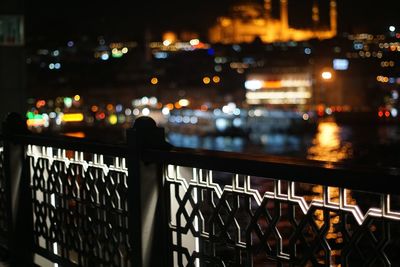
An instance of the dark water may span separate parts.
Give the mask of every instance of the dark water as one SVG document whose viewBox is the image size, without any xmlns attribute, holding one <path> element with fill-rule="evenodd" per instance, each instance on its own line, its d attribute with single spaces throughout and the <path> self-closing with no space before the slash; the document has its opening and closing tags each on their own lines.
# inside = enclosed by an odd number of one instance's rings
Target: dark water
<svg viewBox="0 0 400 267">
<path fill-rule="evenodd" d="M 374 124 L 368 125 L 365 124 L 353 126 L 347 125 L 341 125 L 334 122 L 321 122 L 315 132 L 300 134 L 276 133 L 253 133 L 248 138 L 238 137 L 214 136 L 200 136 L 193 134 L 188 134 L 173 132 L 168 133 L 168 139 L 174 146 L 194 148 L 262 154 L 289 156 L 298 158 L 338 162 L 350 162 L 355 164 L 391 167 L 400 167 L 400 126 L 396 125 L 378 125 Z"/>
<path fill-rule="evenodd" d="M 334 122 L 320 122 L 316 130 L 303 133 L 292 134 L 288 133 L 258 133 L 254 132 L 248 137 L 236 136 L 203 136 L 196 134 L 196 129 L 191 129 L 190 133 L 167 131 L 167 140 L 176 147 L 198 148 L 213 150 L 284 156 L 288 156 L 303 159 L 309 159 L 336 162 L 345 162 L 360 165 L 391 167 L 400 167 L 400 125 L 392 124 L 388 125 L 378 124 L 341 125 Z M 99 129 L 64 129 L 66 133 L 81 137 L 85 137 L 98 141 L 104 141 L 112 143 L 124 143 L 126 139 L 124 128 L 110 127 Z"/>
</svg>

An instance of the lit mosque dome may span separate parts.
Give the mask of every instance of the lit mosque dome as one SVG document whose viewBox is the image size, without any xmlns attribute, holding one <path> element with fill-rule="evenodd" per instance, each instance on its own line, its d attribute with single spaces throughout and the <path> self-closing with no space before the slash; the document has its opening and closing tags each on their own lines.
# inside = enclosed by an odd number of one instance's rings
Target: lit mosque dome
<svg viewBox="0 0 400 267">
<path fill-rule="evenodd" d="M 280 17 L 277 19 L 272 17 L 272 0 L 265 0 L 263 5 L 254 1 L 248 0 L 238 2 L 231 7 L 229 15 L 217 18 L 217 22 L 209 31 L 209 38 L 211 43 L 244 43 L 253 42 L 256 38 L 260 38 L 264 43 L 294 41 L 303 41 L 315 38 L 320 39 L 329 39 L 337 36 L 337 19 L 336 0 L 330 0 L 330 29 L 323 28 L 319 24 L 319 8 L 317 0 L 315 0 L 312 9 L 312 19 L 314 26 L 312 29 L 297 29 L 289 26 L 288 0 L 280 0 Z"/>
</svg>

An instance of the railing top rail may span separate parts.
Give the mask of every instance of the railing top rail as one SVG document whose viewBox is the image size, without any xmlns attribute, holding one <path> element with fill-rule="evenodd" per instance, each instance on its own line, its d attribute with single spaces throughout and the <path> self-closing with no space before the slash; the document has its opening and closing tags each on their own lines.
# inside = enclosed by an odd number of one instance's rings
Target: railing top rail
<svg viewBox="0 0 400 267">
<path fill-rule="evenodd" d="M 348 165 L 341 163 L 335 163 L 309 160 L 305 160 L 273 156 L 241 154 L 241 153 L 175 148 L 169 151 L 164 150 L 148 149 L 144 150 L 143 155 L 143 159 L 147 161 L 204 169 L 261 177 L 329 186 L 376 193 L 400 194 L 400 189 L 397 185 L 400 178 L 400 170 L 395 168 L 385 168 Z"/>
<path fill-rule="evenodd" d="M 91 141 L 84 139 L 74 137 L 64 136 L 55 136 L 39 134 L 15 134 L 8 136 L 3 136 L 4 139 L 9 140 L 13 142 L 29 145 L 34 145 L 58 148 L 98 154 L 102 154 L 110 156 L 123 157 L 127 157 L 128 153 L 128 149 L 127 145 L 119 144 L 110 144 Z"/>
</svg>

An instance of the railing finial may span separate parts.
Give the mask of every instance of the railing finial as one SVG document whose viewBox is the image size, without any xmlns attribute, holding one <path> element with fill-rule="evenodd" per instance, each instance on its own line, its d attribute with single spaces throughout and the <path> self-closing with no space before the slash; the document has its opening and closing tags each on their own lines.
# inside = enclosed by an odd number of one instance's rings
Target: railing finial
<svg viewBox="0 0 400 267">
<path fill-rule="evenodd" d="M 141 129 L 156 128 L 157 126 L 155 120 L 150 117 L 144 116 L 137 118 L 134 123 L 133 128 L 136 129 Z"/>
<path fill-rule="evenodd" d="M 165 149 L 169 150 L 173 146 L 165 140 L 165 135 L 164 128 L 158 127 L 154 119 L 146 116 L 143 116 L 136 119 L 132 128 L 127 131 L 128 141 L 131 136 L 137 136 L 133 138 L 137 140 L 138 148 L 142 149 L 146 148 L 161 149 Z"/>
</svg>

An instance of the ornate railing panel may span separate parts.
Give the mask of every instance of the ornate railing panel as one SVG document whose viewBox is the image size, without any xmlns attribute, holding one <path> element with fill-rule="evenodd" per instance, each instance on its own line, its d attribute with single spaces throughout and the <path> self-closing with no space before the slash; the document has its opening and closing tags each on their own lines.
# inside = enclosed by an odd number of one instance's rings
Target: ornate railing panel
<svg viewBox="0 0 400 267">
<path fill-rule="evenodd" d="M 6 210 L 7 212 L 7 200 L 5 184 L 4 163 L 4 152 L 3 147 L 0 147 L 0 237 L 5 237 L 6 234 L 8 230 L 8 226 L 7 215 Z"/>
<path fill-rule="evenodd" d="M 167 197 L 172 260 L 175 266 L 400 266 L 400 210 L 398 197 L 382 194 L 372 194 L 331 187 L 264 178 L 185 167 L 166 165 L 164 172 L 166 183 L 165 188 Z"/>
<path fill-rule="evenodd" d="M 63 266 L 132 266 L 131 251 L 128 234 L 127 179 L 128 174 L 125 159 L 75 151 L 69 151 L 62 149 L 29 145 L 27 149 L 27 155 L 30 168 L 31 187 L 33 200 L 33 221 L 34 239 L 36 251 L 39 255 Z"/>
</svg>

